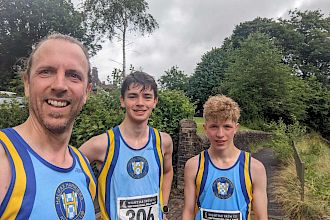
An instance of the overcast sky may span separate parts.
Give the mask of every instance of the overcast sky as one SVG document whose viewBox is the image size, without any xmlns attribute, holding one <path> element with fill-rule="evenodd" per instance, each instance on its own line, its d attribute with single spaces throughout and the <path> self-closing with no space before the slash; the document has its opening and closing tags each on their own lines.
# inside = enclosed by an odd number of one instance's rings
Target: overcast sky
<svg viewBox="0 0 330 220">
<path fill-rule="evenodd" d="M 149 8 L 148 12 L 156 19 L 159 24 L 159 28 L 155 30 L 152 34 L 143 36 L 130 34 L 130 44 L 127 49 L 127 68 L 132 64 L 136 69 L 140 69 L 152 75 L 157 79 L 173 66 L 177 66 L 187 74 L 189 75 L 193 73 L 197 63 L 201 61 L 201 56 L 214 47 L 221 47 L 224 38 L 229 37 L 236 26 L 242 22 L 249 21 L 257 17 L 275 18 L 287 16 L 289 10 L 293 10 L 297 8 L 301 10 L 315 10 L 319 9 L 328 17 L 330 13 L 330 0 L 146 0 L 149 4 Z M 103 49 L 96 54 L 91 60 L 93 66 L 97 67 L 99 72 L 99 77 L 101 81 L 106 81 L 107 74 L 109 76 L 114 68 L 121 68 L 122 57 L 121 50 L 121 42 L 115 41 L 111 42 L 107 41 L 102 45 Z M 81 2 L 81 0 L 74 0 L 74 2 Z"/>
</svg>

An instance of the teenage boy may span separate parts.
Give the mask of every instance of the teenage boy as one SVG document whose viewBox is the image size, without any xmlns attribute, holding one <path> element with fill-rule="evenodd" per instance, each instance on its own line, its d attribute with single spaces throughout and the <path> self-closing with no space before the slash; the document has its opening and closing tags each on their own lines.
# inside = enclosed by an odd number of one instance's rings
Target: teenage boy
<svg viewBox="0 0 330 220">
<path fill-rule="evenodd" d="M 204 131 L 210 142 L 210 147 L 186 162 L 184 176 L 184 201 L 183 220 L 229 219 L 246 220 L 251 219 L 251 209 L 253 206 L 254 215 L 254 219 L 263 220 L 267 219 L 266 173 L 263 164 L 257 160 L 251 157 L 250 153 L 242 151 L 235 147 L 233 140 L 236 133 L 239 127 L 238 120 L 240 116 L 240 110 L 238 104 L 228 97 L 222 95 L 210 97 L 204 105 Z"/>
<path fill-rule="evenodd" d="M 125 117 L 121 124 L 98 136 L 92 138 L 82 145 L 80 149 L 88 158 L 90 162 L 96 162 L 100 170 L 100 174 L 98 178 L 98 199 L 100 206 L 101 214 L 103 219 L 150 219 L 159 220 L 166 219 L 166 213 L 169 211 L 167 206 L 169 198 L 173 175 L 172 158 L 173 145 L 171 137 L 167 133 L 161 132 L 154 128 L 148 127 L 148 121 L 150 116 L 158 101 L 157 94 L 157 85 L 153 77 L 143 72 L 133 72 L 124 79 L 121 89 L 121 94 L 120 98 L 121 106 L 126 109 Z"/>
</svg>

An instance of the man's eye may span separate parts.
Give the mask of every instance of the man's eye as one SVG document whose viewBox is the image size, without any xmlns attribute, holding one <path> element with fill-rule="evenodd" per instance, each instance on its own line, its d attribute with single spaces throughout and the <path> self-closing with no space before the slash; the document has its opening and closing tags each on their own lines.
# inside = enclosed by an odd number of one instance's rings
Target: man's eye
<svg viewBox="0 0 330 220">
<path fill-rule="evenodd" d="M 81 80 L 82 78 L 80 74 L 76 72 L 70 72 L 68 73 L 69 77 L 70 77 L 74 79 Z"/>
<path fill-rule="evenodd" d="M 51 70 L 49 69 L 44 69 L 39 72 L 39 73 L 43 75 L 46 75 L 51 74 Z"/>
</svg>

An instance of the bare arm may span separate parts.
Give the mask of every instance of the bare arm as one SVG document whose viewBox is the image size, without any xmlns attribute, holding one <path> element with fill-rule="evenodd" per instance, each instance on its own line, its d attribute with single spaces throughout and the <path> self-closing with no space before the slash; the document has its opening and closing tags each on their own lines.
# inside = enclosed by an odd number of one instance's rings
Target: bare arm
<svg viewBox="0 0 330 220">
<path fill-rule="evenodd" d="M 190 220 L 195 219 L 195 211 L 196 197 L 195 193 L 196 187 L 195 181 L 198 167 L 198 156 L 195 156 L 187 161 L 185 166 L 184 175 L 184 205 L 183 209 L 182 220 Z"/>
<path fill-rule="evenodd" d="M 1 204 L 8 190 L 10 184 L 11 178 L 11 171 L 9 159 L 3 146 L 0 143 L 0 181 L 0 204 Z"/>
<path fill-rule="evenodd" d="M 267 208 L 267 193 L 266 189 L 267 185 L 267 181 L 266 172 L 263 164 L 259 161 L 253 158 L 252 157 L 251 164 L 252 185 L 253 187 L 253 198 L 252 203 L 254 214 L 254 219 L 257 220 L 266 220 L 268 219 Z"/>
<path fill-rule="evenodd" d="M 162 150 L 164 155 L 163 166 L 164 164 L 163 171 L 163 181 L 162 188 L 163 200 L 164 206 L 168 204 L 171 188 L 173 177 L 172 155 L 173 149 L 173 144 L 172 139 L 169 134 L 161 132 L 162 146 Z"/>
<path fill-rule="evenodd" d="M 108 138 L 106 133 L 103 133 L 103 134 L 93 137 L 86 142 L 78 149 L 82 151 L 82 152 L 88 159 L 90 163 L 96 162 L 97 164 L 98 169 L 100 166 L 104 161 L 106 154 L 108 143 Z"/>
</svg>

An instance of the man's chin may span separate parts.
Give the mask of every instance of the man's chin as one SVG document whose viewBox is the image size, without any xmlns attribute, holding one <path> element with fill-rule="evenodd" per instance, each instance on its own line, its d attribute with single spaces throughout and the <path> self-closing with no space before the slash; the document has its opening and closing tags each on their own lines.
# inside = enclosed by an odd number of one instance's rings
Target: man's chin
<svg viewBox="0 0 330 220">
<path fill-rule="evenodd" d="M 70 127 L 68 123 L 66 122 L 62 123 L 45 123 L 45 127 L 52 133 L 58 134 L 62 134 L 66 132 L 68 132 L 68 131 Z"/>
<path fill-rule="evenodd" d="M 65 126 L 50 126 L 52 127 L 47 127 L 50 132 L 57 134 L 62 134 L 66 132 L 67 132 L 67 127 Z"/>
</svg>

